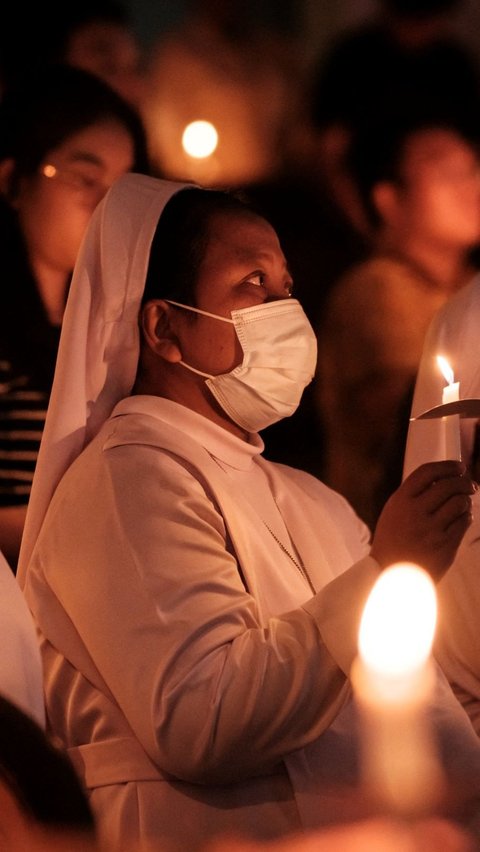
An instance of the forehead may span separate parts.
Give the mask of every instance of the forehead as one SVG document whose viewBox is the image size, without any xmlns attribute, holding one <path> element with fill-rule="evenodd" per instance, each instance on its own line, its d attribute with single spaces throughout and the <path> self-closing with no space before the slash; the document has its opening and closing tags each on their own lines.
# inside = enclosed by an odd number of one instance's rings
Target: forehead
<svg viewBox="0 0 480 852">
<path fill-rule="evenodd" d="M 108 118 L 96 122 L 72 134 L 53 150 L 48 155 L 57 154 L 70 161 L 83 161 L 109 165 L 112 161 L 125 160 L 128 167 L 134 156 L 134 142 L 128 129 L 119 121 L 114 118 Z"/>
<path fill-rule="evenodd" d="M 265 220 L 255 214 L 238 212 L 240 213 L 217 214 L 211 219 L 208 229 L 208 238 L 202 266 L 235 263 L 242 264 L 257 263 L 261 261 L 266 263 L 284 261 L 284 257 L 277 234 L 271 225 Z"/>
<path fill-rule="evenodd" d="M 404 148 L 403 164 L 405 169 L 413 171 L 441 163 L 455 157 L 465 157 L 472 158 L 476 155 L 473 146 L 458 133 L 453 130 L 440 129 L 425 129 L 414 134 L 408 139 Z"/>
</svg>

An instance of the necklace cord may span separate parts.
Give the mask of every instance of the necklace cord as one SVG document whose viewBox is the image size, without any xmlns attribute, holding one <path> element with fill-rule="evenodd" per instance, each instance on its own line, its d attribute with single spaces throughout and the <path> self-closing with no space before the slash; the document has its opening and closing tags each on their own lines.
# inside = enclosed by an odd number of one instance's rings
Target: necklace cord
<svg viewBox="0 0 480 852">
<path fill-rule="evenodd" d="M 292 562 L 308 584 L 313 594 L 316 594 L 316 590 L 313 584 L 306 568 L 303 564 L 299 562 L 280 540 L 265 521 L 262 519 L 264 525 L 273 538 L 277 543 L 283 552 Z"/>
</svg>

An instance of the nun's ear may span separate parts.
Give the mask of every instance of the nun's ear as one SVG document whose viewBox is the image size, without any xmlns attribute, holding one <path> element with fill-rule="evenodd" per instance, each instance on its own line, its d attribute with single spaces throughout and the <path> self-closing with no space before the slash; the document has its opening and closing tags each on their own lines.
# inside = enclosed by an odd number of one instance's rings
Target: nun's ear
<svg viewBox="0 0 480 852">
<path fill-rule="evenodd" d="M 140 324 L 145 344 L 157 355 L 170 363 L 177 363 L 183 358 L 178 339 L 171 327 L 172 308 L 166 301 L 158 299 L 149 300 L 143 307 L 140 316 Z"/>
</svg>

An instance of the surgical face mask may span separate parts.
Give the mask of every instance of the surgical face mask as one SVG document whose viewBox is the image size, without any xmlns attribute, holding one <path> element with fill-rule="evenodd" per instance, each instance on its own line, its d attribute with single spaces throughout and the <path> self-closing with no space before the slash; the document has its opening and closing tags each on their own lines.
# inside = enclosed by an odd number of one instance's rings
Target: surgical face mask
<svg viewBox="0 0 480 852">
<path fill-rule="evenodd" d="M 234 325 L 243 353 L 243 361 L 230 372 L 214 376 L 203 372 L 181 361 L 184 367 L 206 378 L 206 384 L 221 407 L 236 424 L 250 432 L 256 432 L 294 413 L 298 406 L 304 389 L 314 377 L 317 354 L 317 344 L 314 332 L 299 302 L 294 299 L 285 299 L 247 308 L 232 311 L 230 319 L 169 300 L 170 304 Z"/>
</svg>

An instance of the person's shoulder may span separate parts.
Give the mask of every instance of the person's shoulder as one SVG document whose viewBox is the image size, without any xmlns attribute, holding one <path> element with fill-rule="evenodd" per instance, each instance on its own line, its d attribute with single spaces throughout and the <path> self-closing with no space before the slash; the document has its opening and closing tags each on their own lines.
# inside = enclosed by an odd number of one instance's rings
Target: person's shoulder
<svg viewBox="0 0 480 852">
<path fill-rule="evenodd" d="M 338 507 L 347 508 L 352 511 L 349 503 L 342 495 L 332 489 L 316 476 L 306 471 L 296 467 L 279 462 L 267 461 L 264 458 L 263 463 L 268 465 L 275 470 L 276 474 L 290 484 L 300 489 L 307 495 L 315 500 L 321 500 L 331 504 L 338 504 Z"/>
<path fill-rule="evenodd" d="M 471 280 L 458 290 L 446 303 L 443 310 L 446 312 L 455 310 L 459 307 L 467 306 L 473 309 L 480 309 L 480 272 L 477 272 Z"/>
<path fill-rule="evenodd" d="M 282 477 L 289 488 L 290 497 L 294 500 L 302 495 L 307 500 L 311 500 L 315 507 L 320 522 L 321 516 L 328 517 L 337 526 L 345 531 L 352 531 L 366 541 L 371 537 L 368 529 L 349 502 L 343 495 L 333 489 L 315 476 L 301 469 L 275 462 L 268 462 L 275 470 L 278 476 Z"/>
<path fill-rule="evenodd" d="M 345 274 L 342 286 L 351 290 L 368 291 L 376 297 L 384 293 L 390 300 L 396 292 L 403 297 L 411 291 L 423 291 L 436 290 L 432 283 L 407 257 L 397 256 L 393 254 L 379 252 L 373 254 L 367 259 L 353 267 Z"/>
<path fill-rule="evenodd" d="M 103 427 L 103 438 L 102 449 L 107 450 L 120 446 L 137 444 L 158 446 L 162 441 L 171 437 L 178 439 L 181 434 L 152 413 L 132 410 L 120 411 L 114 410 L 111 417 L 106 421 Z"/>
<path fill-rule="evenodd" d="M 190 478 L 194 469 L 198 473 L 204 468 L 208 455 L 200 444 L 193 440 L 189 434 L 177 429 L 154 414 L 134 411 L 111 417 L 102 428 L 99 449 L 112 474 L 115 469 L 122 479 L 126 468 L 131 468 L 142 463 L 146 476 L 155 476 L 160 467 L 165 475 L 178 476 L 182 470 L 189 471 Z"/>
<path fill-rule="evenodd" d="M 335 283 L 327 300 L 327 313 L 329 309 L 334 311 L 338 306 L 342 311 L 347 307 L 350 311 L 355 305 L 355 311 L 358 303 L 363 304 L 371 301 L 372 297 L 378 297 L 379 293 L 390 291 L 392 283 L 405 277 L 404 269 L 399 263 L 389 257 L 373 254 L 349 267 L 345 270 Z"/>
</svg>

